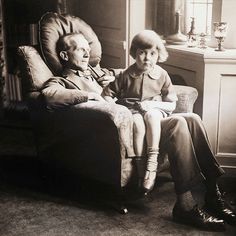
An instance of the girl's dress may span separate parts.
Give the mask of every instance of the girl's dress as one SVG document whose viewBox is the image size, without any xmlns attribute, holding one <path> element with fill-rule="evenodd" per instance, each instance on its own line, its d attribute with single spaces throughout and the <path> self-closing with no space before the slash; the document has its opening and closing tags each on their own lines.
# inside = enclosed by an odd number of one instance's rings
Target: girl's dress
<svg viewBox="0 0 236 236">
<path fill-rule="evenodd" d="M 111 83 L 105 88 L 103 92 L 105 96 L 115 97 L 118 99 L 116 103 L 126 106 L 134 114 L 139 112 L 135 105 L 137 102 L 148 101 L 155 101 L 174 102 L 178 100 L 175 92 L 174 87 L 168 74 L 164 69 L 157 65 L 150 71 L 147 73 L 139 72 L 135 63 L 125 70 L 126 71 L 121 72 L 114 82 Z M 169 115 L 164 111 L 156 107 L 163 113 L 163 118 Z"/>
</svg>

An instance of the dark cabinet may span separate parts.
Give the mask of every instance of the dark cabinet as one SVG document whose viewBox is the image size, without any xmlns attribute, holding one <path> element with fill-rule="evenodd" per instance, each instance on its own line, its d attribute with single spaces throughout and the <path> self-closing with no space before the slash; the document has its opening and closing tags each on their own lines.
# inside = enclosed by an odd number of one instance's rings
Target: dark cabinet
<svg viewBox="0 0 236 236">
<path fill-rule="evenodd" d="M 22 97 L 21 86 L 21 78 L 19 73 L 18 64 L 17 50 L 18 46 L 23 45 L 32 45 L 38 48 L 38 22 L 42 15 L 47 12 L 51 11 L 56 12 L 60 12 L 65 5 L 67 1 L 65 0 L 1 0 L 1 20 L 1 29 L 5 36 L 0 38 L 0 47 L 5 49 L 2 54 L 3 60 L 5 67 L 5 72 L 1 79 L 3 85 L 2 88 L 1 94 L 3 98 L 5 110 L 14 110 L 21 109 L 20 107 L 24 106 L 24 98 Z"/>
</svg>

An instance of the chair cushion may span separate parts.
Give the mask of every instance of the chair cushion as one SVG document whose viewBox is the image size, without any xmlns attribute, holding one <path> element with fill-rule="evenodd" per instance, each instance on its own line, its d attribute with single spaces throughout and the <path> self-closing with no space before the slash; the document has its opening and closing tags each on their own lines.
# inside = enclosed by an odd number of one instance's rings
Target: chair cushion
<svg viewBox="0 0 236 236">
<path fill-rule="evenodd" d="M 56 52 L 56 44 L 60 36 L 64 35 L 68 33 L 82 33 L 88 41 L 90 45 L 91 49 L 90 56 L 90 65 L 95 66 L 100 62 L 101 58 L 101 45 L 96 35 L 90 26 L 78 17 L 73 16 L 69 15 L 62 15 L 55 13 L 49 12 L 44 14 L 40 20 L 39 25 L 39 41 L 43 57 L 49 67 L 55 75 L 61 75 L 62 67 Z"/>
<path fill-rule="evenodd" d="M 20 46 L 18 49 L 18 53 L 20 57 L 21 57 L 19 61 L 21 70 L 22 78 L 22 82 L 23 96 L 27 93 L 36 91 L 40 90 L 43 84 L 51 77 L 52 77 L 52 73 L 47 66 L 38 52 L 34 47 L 30 46 Z"/>
</svg>

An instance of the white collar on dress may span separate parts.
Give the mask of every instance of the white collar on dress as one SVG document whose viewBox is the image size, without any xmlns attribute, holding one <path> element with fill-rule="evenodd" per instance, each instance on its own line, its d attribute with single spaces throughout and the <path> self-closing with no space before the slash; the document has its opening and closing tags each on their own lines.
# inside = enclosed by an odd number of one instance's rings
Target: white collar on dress
<svg viewBox="0 0 236 236">
<path fill-rule="evenodd" d="M 157 80 L 158 80 L 163 73 L 164 70 L 159 66 L 157 65 L 155 65 L 153 69 L 147 72 L 142 72 L 142 71 L 140 72 L 137 68 L 137 66 L 135 62 L 134 64 L 129 67 L 127 71 L 129 75 L 133 78 L 141 78 L 139 77 L 143 74 L 147 74 L 150 78 Z"/>
</svg>

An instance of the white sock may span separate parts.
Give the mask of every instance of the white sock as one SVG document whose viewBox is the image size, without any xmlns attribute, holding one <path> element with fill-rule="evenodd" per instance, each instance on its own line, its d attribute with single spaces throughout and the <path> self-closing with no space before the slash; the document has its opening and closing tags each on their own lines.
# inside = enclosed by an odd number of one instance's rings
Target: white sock
<svg viewBox="0 0 236 236">
<path fill-rule="evenodd" d="M 147 165 L 146 169 L 150 171 L 157 171 L 158 164 L 158 160 L 159 148 L 156 148 L 148 147 L 147 152 Z"/>
</svg>

